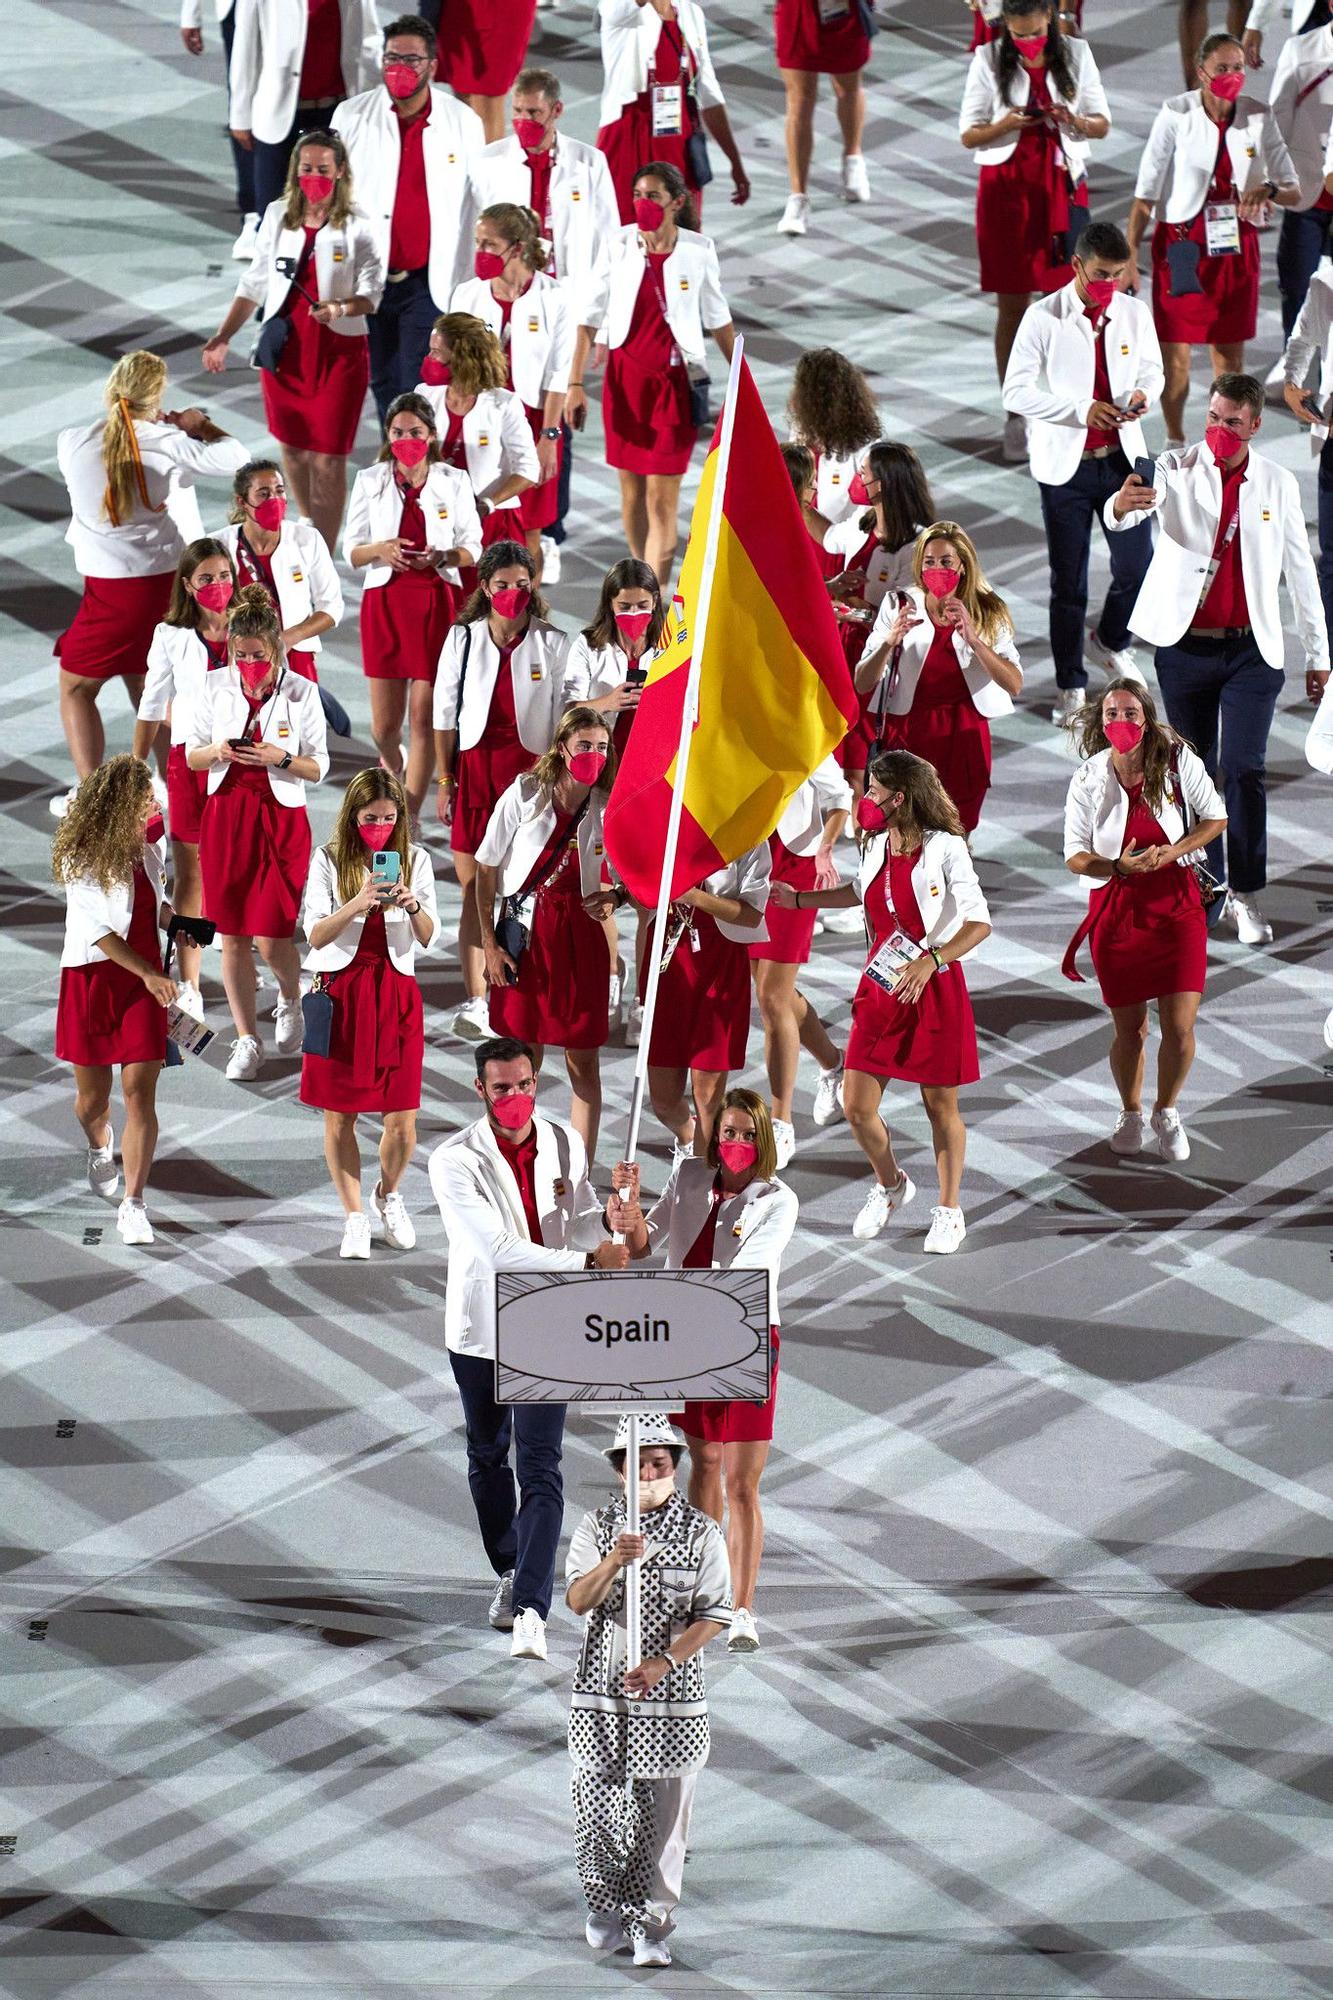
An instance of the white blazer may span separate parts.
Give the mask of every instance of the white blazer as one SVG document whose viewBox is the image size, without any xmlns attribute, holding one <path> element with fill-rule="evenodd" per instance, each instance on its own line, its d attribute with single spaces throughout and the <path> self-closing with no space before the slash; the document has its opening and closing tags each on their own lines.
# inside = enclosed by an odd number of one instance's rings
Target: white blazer
<svg viewBox="0 0 1333 2000">
<path fill-rule="evenodd" d="M 1251 445 L 1240 492 L 1238 537 L 1242 575 L 1256 644 L 1269 666 L 1281 671 L 1286 656 L 1278 585 L 1285 578 L 1309 668 L 1326 670 L 1329 663 L 1328 635 L 1296 475 L 1257 453 Z M 1109 532 L 1124 532 L 1153 514 L 1159 522 L 1153 557 L 1129 620 L 1131 629 L 1151 646 L 1173 645 L 1181 639 L 1195 615 L 1221 518 L 1221 476 L 1207 447 L 1201 443 L 1158 454 L 1154 507 L 1116 521 L 1112 495 L 1102 514 Z"/>
<path fill-rule="evenodd" d="M 402 974 L 415 977 L 415 958 L 420 953 L 429 953 L 439 938 L 439 926 L 436 891 L 431 861 L 424 847 L 411 846 L 409 890 L 430 920 L 431 932 L 425 944 L 418 943 L 410 914 L 394 904 L 384 909 L 386 943 L 391 964 Z M 338 888 L 335 864 L 328 847 L 315 848 L 306 887 L 301 925 L 308 938 L 314 925 L 340 908 L 344 900 Z M 363 913 L 353 918 L 336 938 L 321 948 L 311 948 L 303 961 L 304 971 L 333 973 L 349 965 L 359 949 L 366 921 Z"/>
<path fill-rule="evenodd" d="M 279 144 L 285 140 L 295 121 L 300 77 L 305 52 L 309 11 L 308 0 L 236 0 L 234 36 L 229 69 L 230 122 L 233 129 L 247 130 L 264 143 Z M 378 70 L 381 38 L 375 0 L 339 0 L 342 23 L 341 69 L 344 86 L 349 93 L 365 89 Z"/>
<path fill-rule="evenodd" d="M 502 1155 L 485 1115 L 435 1148 L 429 1159 L 429 1176 L 449 1242 L 445 1312 L 446 1345 L 452 1351 L 493 1360 L 495 1353 L 495 1276 L 498 1271 L 558 1272 L 583 1270 L 587 1253 L 606 1240 L 602 1203 L 589 1183 L 587 1156 L 582 1140 L 569 1127 L 536 1113 L 534 1121 L 537 1142 L 534 1183 L 542 1243 L 532 1242 L 515 1175 Z"/>
<path fill-rule="evenodd" d="M 620 225 L 619 209 L 606 156 L 594 146 L 558 131 L 555 139 L 549 185 L 550 216 L 555 263 L 554 276 L 580 292 L 591 274 L 600 242 Z M 471 164 L 478 211 L 505 201 L 531 207 L 532 182 L 526 153 L 513 133 L 484 147 Z"/>
<path fill-rule="evenodd" d="M 717 927 L 722 936 L 734 943 L 745 946 L 767 942 L 768 934 L 763 915 L 768 902 L 771 872 L 771 850 L 766 839 L 762 844 L 744 852 L 734 861 L 707 876 L 698 886 L 712 895 L 737 899 L 759 909 L 761 917 L 758 927 L 747 927 L 717 920 Z"/>
<path fill-rule="evenodd" d="M 481 525 L 469 478 L 454 468 L 438 462 L 431 465 L 420 494 L 427 544 L 434 549 L 463 548 L 474 564 L 482 551 Z M 376 462 L 358 471 L 349 500 L 342 548 L 343 560 L 350 565 L 355 546 L 396 538 L 401 523 L 402 499 L 395 480 L 392 461 Z M 371 564 L 362 572 L 365 589 L 380 587 L 389 581 L 394 571 L 386 564 Z M 461 580 L 457 566 L 448 566 L 439 572 L 447 581 L 459 586 Z"/>
<path fill-rule="evenodd" d="M 115 883 L 106 891 L 90 878 L 80 876 L 65 885 L 66 903 L 64 940 L 60 962 L 61 969 L 109 962 L 98 946 L 99 939 L 112 933 L 127 940 L 132 922 L 134 894 L 133 883 Z M 155 909 L 160 910 L 164 894 L 163 864 L 165 841 L 144 844 L 144 867 L 155 898 Z"/>
<path fill-rule="evenodd" d="M 851 518 L 858 518 L 864 510 L 849 498 L 847 488 L 863 453 L 842 456 L 821 452 L 816 454 L 815 498 L 814 509 L 834 526 L 838 525 Z"/>
<path fill-rule="evenodd" d="M 975 126 L 995 123 L 1009 111 L 1026 107 L 1030 93 L 1029 75 L 1020 63 L 1009 102 L 1001 94 L 997 62 L 1000 43 L 994 42 L 979 47 L 973 53 L 960 110 L 959 125 L 960 135 Z M 1086 41 L 1070 37 L 1065 44 L 1073 70 L 1074 96 L 1064 100 L 1052 85 L 1052 100 L 1064 102 L 1077 118 L 1097 117 L 1110 119 L 1109 107 L 1095 59 Z M 1090 147 L 1088 141 L 1062 134 L 1062 150 L 1072 178 L 1077 182 L 1085 178 Z M 975 149 L 974 156 L 979 166 L 999 165 L 1009 160 L 1018 145 L 1019 133 L 1014 133 L 995 144 Z"/>
<path fill-rule="evenodd" d="M 284 667 L 271 694 L 259 712 L 259 736 L 264 742 L 276 743 L 295 756 L 311 756 L 316 760 L 321 781 L 329 769 L 326 726 L 317 684 Z M 251 713 L 234 663 L 207 674 L 190 719 L 187 749 L 197 749 L 245 733 Z M 267 773 L 274 796 L 285 807 L 304 808 L 306 792 L 305 781 L 269 766 Z M 207 788 L 210 795 L 218 790 L 231 766 L 224 762 L 208 766 Z"/>
<path fill-rule="evenodd" d="M 628 680 L 632 666 L 647 672 L 655 655 L 646 651 L 633 663 L 621 645 L 614 643 L 598 648 L 592 647 L 581 631 L 572 640 L 565 664 L 564 700 L 566 705 L 598 699 Z M 613 727 L 619 716 L 610 715 L 606 719 Z"/>
<path fill-rule="evenodd" d="M 202 24 L 202 0 L 182 0 L 179 24 L 181 29 L 199 28 Z M 216 17 L 220 23 L 231 13 L 235 0 L 215 0 Z"/>
<path fill-rule="evenodd" d="M 1029 458 L 1032 476 L 1043 484 L 1064 485 L 1077 474 L 1086 440 L 1088 410 L 1093 400 L 1096 336 L 1073 282 L 1029 306 L 1020 323 L 1005 376 L 1003 396 L 1005 410 L 1029 419 Z M 1104 347 L 1112 401 L 1121 406 L 1134 390 L 1143 391 L 1149 408 L 1157 403 L 1165 380 L 1160 348 L 1150 306 L 1131 295 L 1116 291 L 1107 312 Z M 1104 435 L 1107 444 L 1118 443 L 1130 462 L 1146 453 L 1141 423 L 1136 420 Z"/>
<path fill-rule="evenodd" d="M 1289 150 L 1301 188 L 1301 205 L 1308 208 L 1318 201 L 1328 167 L 1327 156 L 1333 119 L 1333 28 L 1327 27 L 1304 34 L 1294 34 L 1283 46 L 1274 71 L 1269 102 L 1278 130 Z"/>
<path fill-rule="evenodd" d="M 1305 384 L 1311 361 L 1317 354 L 1320 361 L 1318 399 L 1324 410 L 1324 422 L 1309 426 L 1311 454 L 1318 456 L 1329 433 L 1329 416 L 1333 406 L 1333 277 L 1322 267 L 1313 274 L 1302 306 L 1284 351 L 1284 380 L 1299 387 Z"/>
<path fill-rule="evenodd" d="M 537 483 L 540 477 L 540 465 L 527 416 L 519 396 L 511 389 L 498 389 L 479 393 L 471 410 L 464 415 L 462 431 L 468 480 L 475 497 L 490 499 L 490 489 L 515 473 Z M 417 383 L 415 391 L 431 404 L 441 439 L 448 433 L 447 387 Z M 495 504 L 495 511 L 519 508 L 521 495 L 515 495 Z"/>
<path fill-rule="evenodd" d="M 173 746 L 187 744 L 190 718 L 211 665 L 207 649 L 195 629 L 160 623 L 155 629 L 147 657 L 147 670 L 143 690 L 136 713 L 138 721 L 161 722 L 170 712 L 170 738 Z"/>
<path fill-rule="evenodd" d="M 514 392 L 527 408 L 540 408 L 546 393 L 567 389 L 575 329 L 568 285 L 536 272 L 524 294 L 514 302 L 509 323 L 511 376 Z M 473 277 L 456 287 L 449 308 L 451 312 L 472 314 L 500 336 L 503 321 L 502 308 L 491 292 L 490 282 Z"/>
<path fill-rule="evenodd" d="M 890 592 L 905 590 L 913 583 L 914 537 L 893 551 L 878 545 L 870 553 L 860 593 L 867 605 L 878 607 Z M 848 567 L 871 533 L 860 525 L 864 510 L 858 508 L 829 531 L 823 544 L 827 551 L 842 555 Z"/>
<path fill-rule="evenodd" d="M 705 333 L 730 323 L 730 312 L 721 288 L 716 249 L 711 238 L 681 228 L 675 246 L 660 268 L 668 325 L 685 363 L 702 368 L 706 361 Z M 605 239 L 597 266 L 577 313 L 581 324 L 604 329 L 605 344 L 615 349 L 625 342 L 647 262 L 642 238 L 636 224 L 624 225 Z M 660 18 L 647 8 L 654 22 Z"/>
<path fill-rule="evenodd" d="M 440 310 L 472 263 L 477 204 L 468 168 L 484 144 L 484 130 L 479 116 L 440 85 L 431 85 L 429 118 L 423 138 L 423 157 L 430 221 L 429 291 Z M 376 230 L 380 254 L 386 269 L 401 153 L 401 125 L 386 87 L 381 83 L 339 104 L 330 122 L 346 144 L 358 204 Z"/>
<path fill-rule="evenodd" d="M 599 0 L 598 7 L 604 80 L 598 125 L 610 125 L 648 86 L 648 73 L 656 51 L 663 22 L 651 7 L 638 5 L 638 0 Z M 701 109 L 725 104 L 709 53 L 705 15 L 697 0 L 676 0 L 677 27 L 695 62 L 697 100 Z"/>
<path fill-rule="evenodd" d="M 1281 26 L 1285 0 L 1252 0 L 1246 23 L 1246 31 L 1265 35 L 1275 25 Z M 1314 0 L 1290 0 L 1289 34 L 1293 37 L 1298 36 L 1313 9 Z"/>
<path fill-rule="evenodd" d="M 1218 155 L 1218 128 L 1203 108 L 1201 89 L 1169 97 L 1156 115 L 1141 159 L 1134 198 L 1155 206 L 1159 219 L 1172 223 L 1191 223 L 1204 206 Z M 1237 101 L 1225 141 L 1236 189 L 1243 195 L 1270 180 L 1280 187 L 1297 183 L 1297 172 L 1270 107 L 1244 92 Z"/>
<path fill-rule="evenodd" d="M 203 533 L 193 481 L 196 476 L 229 479 L 253 454 L 243 443 L 230 437 L 206 444 L 192 439 L 174 425 L 158 422 L 134 422 L 150 507 L 145 509 L 136 491 L 132 514 L 119 526 L 113 526 L 101 512 L 107 477 L 102 454 L 104 418 L 94 424 L 64 429 L 57 439 L 57 462 L 69 492 L 72 518 L 66 534 L 80 575 L 115 579 L 166 573 L 174 569 L 186 544 Z"/>
<path fill-rule="evenodd" d="M 778 1293 L 782 1257 L 793 1235 L 800 1208 L 795 1192 L 779 1179 L 753 1181 L 737 1193 L 724 1193 L 717 1207 L 712 1268 L 768 1271 L 770 1278 L 770 1306 L 773 1324 L 780 1324 Z M 705 1159 L 685 1158 L 674 1168 L 664 1190 L 644 1216 L 652 1254 L 665 1242 L 665 1269 L 679 1271 L 707 1221 L 710 1210 L 715 1170 Z"/>
<path fill-rule="evenodd" d="M 925 943 L 936 946 L 949 942 L 967 922 L 990 923 L 990 915 L 965 838 L 935 829 L 926 833 L 911 875 L 911 887 L 925 926 Z M 862 853 L 857 884 L 863 906 L 868 888 L 885 866 L 889 851 L 888 830 L 872 836 Z"/>
<path fill-rule="evenodd" d="M 458 749 L 470 750 L 483 739 L 501 658 L 485 616 L 472 624 L 455 624 L 448 633 L 441 652 L 433 702 L 433 728 L 442 731 L 458 730 Z M 523 745 L 538 757 L 550 747 L 563 708 L 565 658 L 570 643 L 568 635 L 536 616 L 510 659 L 518 735 Z"/>
<path fill-rule="evenodd" d="M 343 594 L 334 564 L 321 533 L 309 522 L 284 519 L 270 561 L 278 598 L 278 610 L 283 630 L 290 629 L 318 611 L 332 616 L 335 628 L 344 615 Z M 226 546 L 234 562 L 241 532 L 239 525 L 227 525 L 218 537 Z M 323 649 L 318 635 L 301 640 L 298 651 L 316 653 Z"/>
<path fill-rule="evenodd" d="M 503 896 L 518 895 L 556 829 L 556 811 L 550 794 L 534 773 L 522 773 L 499 797 L 475 856 L 476 862 L 499 870 L 498 891 Z M 591 895 L 600 888 L 604 853 L 602 830 L 603 798 L 593 789 L 577 828 L 582 894 Z"/>
<path fill-rule="evenodd" d="M 384 289 L 384 272 L 377 237 L 368 218 L 357 209 L 340 228 L 327 224 L 314 235 L 313 274 L 302 278 L 303 289 L 322 302 L 366 296 L 377 309 Z M 279 198 L 267 206 L 258 229 L 253 259 L 238 283 L 236 296 L 261 305 L 264 322 L 280 312 L 292 287 L 292 271 L 304 251 L 305 230 L 284 226 L 285 198 Z M 368 321 L 365 316 L 334 318 L 328 330 L 344 337 L 366 337 Z M 279 259 L 289 266 L 286 272 L 279 270 Z"/>
<path fill-rule="evenodd" d="M 777 825 L 777 835 L 789 852 L 798 856 L 809 856 L 817 851 L 822 841 L 824 823 L 827 815 L 840 810 L 850 813 L 852 806 L 851 788 L 834 756 L 830 754 L 793 793 Z"/>
<path fill-rule="evenodd" d="M 1323 694 L 1308 732 L 1305 744 L 1306 759 L 1313 768 L 1327 775 L 1333 775 L 1333 681 L 1332 677 L 1325 686 Z"/>
<path fill-rule="evenodd" d="M 869 700 L 874 714 L 904 715 L 910 712 L 921 673 L 936 631 L 925 608 L 925 593 L 914 584 L 893 598 L 884 597 L 865 647 L 866 657 L 885 644 L 902 596 L 908 598 L 919 621 L 905 636 L 896 676 L 892 670 L 891 657 Z M 976 710 L 987 719 L 994 719 L 1013 713 L 1013 700 L 976 659 L 959 630 L 952 633 L 954 650 Z M 1022 669 L 1012 627 L 1001 632 L 993 644 L 993 651 Z"/>
<path fill-rule="evenodd" d="M 1129 797 L 1112 766 L 1110 749 L 1092 755 L 1073 775 L 1067 791 L 1064 828 L 1064 859 L 1080 853 L 1092 853 L 1112 861 L 1122 852 L 1129 809 Z M 1226 820 L 1225 804 L 1196 753 L 1181 742 L 1176 751 L 1181 794 L 1195 820 Z M 1175 803 L 1173 788 L 1168 782 L 1161 804 L 1153 810 L 1169 844 L 1180 840 L 1189 829 Z M 1106 888 L 1109 878 L 1088 878 L 1090 888 Z"/>
</svg>

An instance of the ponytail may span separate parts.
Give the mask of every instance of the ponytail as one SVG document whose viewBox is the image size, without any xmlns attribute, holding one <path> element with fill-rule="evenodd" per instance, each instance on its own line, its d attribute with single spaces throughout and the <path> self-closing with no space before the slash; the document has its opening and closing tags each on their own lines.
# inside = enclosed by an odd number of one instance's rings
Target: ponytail
<svg viewBox="0 0 1333 2000">
<path fill-rule="evenodd" d="M 104 399 L 108 412 L 103 431 L 102 454 L 107 477 L 102 509 L 110 526 L 121 527 L 132 517 L 138 503 L 146 512 L 163 513 L 164 505 L 154 506 L 149 497 L 135 423 L 157 413 L 167 374 L 166 363 L 159 355 L 139 349 L 118 361 L 105 384 Z"/>
</svg>

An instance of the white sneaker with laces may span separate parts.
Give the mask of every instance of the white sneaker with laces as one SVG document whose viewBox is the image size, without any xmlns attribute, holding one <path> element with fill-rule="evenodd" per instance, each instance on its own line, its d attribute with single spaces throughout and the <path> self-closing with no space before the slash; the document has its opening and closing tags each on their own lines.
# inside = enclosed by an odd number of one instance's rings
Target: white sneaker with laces
<svg viewBox="0 0 1333 2000">
<path fill-rule="evenodd" d="M 617 1915 L 593 1914 L 588 1917 L 585 1926 L 585 1938 L 590 1948 L 595 1951 L 614 1950 L 624 1946 L 627 1942 L 622 1922 Z"/>
<path fill-rule="evenodd" d="M 1254 895 L 1233 891 L 1229 892 L 1224 914 L 1234 923 L 1240 943 L 1253 947 L 1261 947 L 1271 944 L 1273 937 L 1272 927 L 1264 917 Z"/>
<path fill-rule="evenodd" d="M 841 1064 L 835 1069 L 821 1073 L 816 1089 L 812 1116 L 816 1126 L 825 1127 L 845 1116 L 842 1103 L 843 1068 Z"/>
<path fill-rule="evenodd" d="M 796 1141 L 794 1124 L 789 1121 L 773 1118 L 772 1123 L 776 1147 L 776 1164 L 779 1171 L 789 1164 L 796 1151 Z"/>
<path fill-rule="evenodd" d="M 1112 677 L 1130 679 L 1140 685 L 1147 685 L 1146 678 L 1137 663 L 1134 653 L 1130 648 L 1112 649 L 1104 644 L 1095 628 L 1089 628 L 1085 640 L 1085 655 Z"/>
<path fill-rule="evenodd" d="M 624 1032 L 624 1046 L 637 1049 L 641 1039 L 643 1020 L 643 1008 L 636 998 L 631 1004 Z"/>
<path fill-rule="evenodd" d="M 823 913 L 825 931 L 835 934 L 852 935 L 864 935 L 865 921 L 861 908 L 857 906 L 848 908 L 834 907 L 825 909 Z"/>
<path fill-rule="evenodd" d="M 1020 415 L 1011 413 L 1006 416 L 1001 442 L 1003 462 L 1014 464 L 1026 462 L 1029 455 L 1027 421 Z"/>
<path fill-rule="evenodd" d="M 809 209 L 809 197 L 803 194 L 793 193 L 788 196 L 782 216 L 776 227 L 777 232 L 789 236 L 804 236 L 807 232 L 807 221 Z"/>
<path fill-rule="evenodd" d="M 87 1147 L 87 1177 L 92 1191 L 103 1199 L 114 1200 L 119 1184 L 119 1173 L 114 1156 L 114 1131 L 108 1125 L 108 1139 L 103 1147 Z"/>
<path fill-rule="evenodd" d="M 204 1011 L 201 993 L 197 985 L 191 982 L 182 982 L 177 987 L 176 1004 L 192 1018 L 202 1023 L 204 1016 Z"/>
<path fill-rule="evenodd" d="M 737 1607 L 732 1613 L 728 1642 L 728 1652 L 737 1654 L 754 1652 L 761 1648 L 753 1614 L 747 1607 Z"/>
<path fill-rule="evenodd" d="M 155 1239 L 143 1202 L 135 1199 L 127 1198 L 119 1206 L 116 1224 L 118 1233 L 125 1244 L 133 1246 L 151 1245 Z"/>
<path fill-rule="evenodd" d="M 341 1259 L 369 1260 L 371 1247 L 371 1220 L 361 1211 L 347 1215 L 339 1253 Z"/>
<path fill-rule="evenodd" d="M 511 1658 L 544 1660 L 548 1658 L 544 1622 L 536 1610 L 530 1607 L 519 1610 L 514 1619 L 511 1646 Z"/>
<path fill-rule="evenodd" d="M 1086 692 L 1084 688 L 1058 689 L 1050 713 L 1051 722 L 1058 726 L 1065 726 L 1080 712 L 1084 705 Z"/>
<path fill-rule="evenodd" d="M 961 1208 L 938 1205 L 932 1208 L 932 1221 L 924 1242 L 924 1252 L 935 1254 L 951 1254 L 959 1248 L 966 1234 L 964 1215 Z"/>
<path fill-rule="evenodd" d="M 849 203 L 865 203 L 871 199 L 866 162 L 862 154 L 844 155 L 842 163 L 842 199 Z"/>
<path fill-rule="evenodd" d="M 543 535 L 540 539 L 540 545 L 542 564 L 542 581 L 544 585 L 556 585 L 561 579 L 561 546 L 548 536 Z"/>
<path fill-rule="evenodd" d="M 1164 1107 L 1153 1112 L 1151 1116 L 1151 1127 L 1157 1139 L 1159 1153 L 1165 1160 L 1181 1163 L 1190 1157 L 1190 1144 L 1177 1111 L 1174 1107 Z"/>
<path fill-rule="evenodd" d="M 471 997 L 457 1011 L 452 1022 L 452 1031 L 455 1036 L 466 1041 L 479 1041 L 487 1038 L 491 1033 L 488 998 L 484 994 Z"/>
<path fill-rule="evenodd" d="M 300 1053 L 303 1045 L 303 1014 L 300 1002 L 281 1000 L 276 1010 L 275 1047 L 279 1056 L 289 1057 Z"/>
<path fill-rule="evenodd" d="M 241 229 L 233 244 L 231 255 L 232 259 L 238 261 L 249 261 L 253 258 L 259 226 L 260 218 L 257 213 L 247 213 L 243 218 Z"/>
<path fill-rule="evenodd" d="M 1145 1138 L 1145 1126 L 1142 1111 L 1121 1109 L 1115 1127 L 1109 1141 L 1111 1152 L 1121 1156 L 1136 1154 L 1142 1150 Z"/>
<path fill-rule="evenodd" d="M 372 1208 L 383 1224 L 385 1242 L 394 1249 L 411 1250 L 417 1245 L 417 1235 L 401 1194 L 396 1190 L 383 1195 L 378 1183 L 372 1194 Z"/>
<path fill-rule="evenodd" d="M 76 796 L 76 788 L 72 788 L 67 791 L 52 798 L 49 802 L 49 810 L 52 816 L 59 820 L 64 818 L 70 809 Z"/>
<path fill-rule="evenodd" d="M 869 1240 L 882 1232 L 892 1212 L 907 1205 L 914 1197 L 916 1188 L 904 1171 L 900 1171 L 900 1180 L 894 1188 L 888 1188 L 878 1182 L 874 1182 L 853 1225 L 853 1236 L 859 1240 Z"/>
<path fill-rule="evenodd" d="M 488 1621 L 493 1628 L 498 1630 L 511 1631 L 515 1623 L 512 1600 L 513 1570 L 500 1577 L 489 1608 Z"/>
<path fill-rule="evenodd" d="M 649 1967 L 671 1966 L 672 1962 L 670 1951 L 663 1940 L 646 1937 L 639 1937 L 634 1940 L 633 1955 L 634 1966 Z"/>
<path fill-rule="evenodd" d="M 225 1073 L 227 1080 L 240 1081 L 252 1080 L 258 1075 L 263 1059 L 262 1045 L 257 1037 L 247 1035 L 235 1039 L 232 1044 L 232 1054 L 227 1064 Z"/>
<path fill-rule="evenodd" d="M 625 994 L 626 965 L 623 959 L 617 958 L 615 966 L 610 975 L 609 984 L 608 1013 L 608 1028 L 613 1032 L 620 1024 Z"/>
<path fill-rule="evenodd" d="M 672 1172 L 683 1162 L 695 1158 L 693 1138 L 689 1143 L 673 1139 Z"/>
</svg>

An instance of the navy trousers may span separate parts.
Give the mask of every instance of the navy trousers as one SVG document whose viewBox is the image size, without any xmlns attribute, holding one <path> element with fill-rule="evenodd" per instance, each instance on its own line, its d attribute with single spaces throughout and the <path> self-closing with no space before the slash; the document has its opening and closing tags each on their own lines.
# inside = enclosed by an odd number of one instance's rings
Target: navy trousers
<svg viewBox="0 0 1333 2000">
<path fill-rule="evenodd" d="M 1266 744 L 1284 676 L 1265 661 L 1250 633 L 1232 639 L 1200 640 L 1187 633 L 1181 643 L 1156 649 L 1157 675 L 1170 724 L 1199 754 L 1224 797 L 1228 819 L 1225 837 L 1226 862 L 1224 867 L 1221 840 L 1206 851 L 1212 873 L 1243 895 L 1261 890 L 1266 884 Z"/>
<path fill-rule="evenodd" d="M 388 409 L 398 395 L 414 389 L 421 378 L 421 364 L 426 354 L 433 324 L 440 311 L 431 297 L 426 269 L 415 270 L 397 282 L 386 282 L 379 310 L 367 321 L 369 347 L 370 385 L 382 427 Z"/>
<path fill-rule="evenodd" d="M 1049 632 L 1057 686 L 1061 689 L 1082 689 L 1088 684 L 1083 660 L 1084 622 L 1087 610 L 1089 557 L 1094 519 L 1100 522 L 1105 501 L 1122 486 L 1131 469 L 1122 450 L 1101 459 L 1083 459 L 1070 481 L 1062 485 L 1039 484 L 1050 566 Z M 1107 647 L 1117 651 L 1130 644 L 1129 618 L 1152 555 L 1151 526 L 1146 522 L 1123 533 L 1106 533 L 1112 580 L 1097 622 L 1097 633 Z"/>
<path fill-rule="evenodd" d="M 500 1406 L 494 1400 L 494 1361 L 450 1351 L 449 1358 L 463 1406 L 467 1445 L 469 1487 L 487 1556 L 497 1576 L 513 1571 L 513 1610 L 535 1609 L 544 1621 L 549 1616 L 564 1508 L 561 1457 L 565 1410 L 564 1404 Z M 515 1467 L 508 1462 L 512 1442 Z"/>
<path fill-rule="evenodd" d="M 238 212 L 243 216 L 258 212 L 256 203 L 253 153 L 240 146 L 235 139 L 230 139 L 235 175 Z M 235 7 L 220 22 L 221 37 L 228 75 L 235 30 Z"/>
<path fill-rule="evenodd" d="M 1303 210 L 1283 210 L 1276 256 L 1276 263 L 1284 337 L 1289 337 L 1305 299 L 1311 279 L 1323 258 L 1329 253 L 1329 233 L 1333 220 L 1333 211 L 1313 208 Z"/>
</svg>

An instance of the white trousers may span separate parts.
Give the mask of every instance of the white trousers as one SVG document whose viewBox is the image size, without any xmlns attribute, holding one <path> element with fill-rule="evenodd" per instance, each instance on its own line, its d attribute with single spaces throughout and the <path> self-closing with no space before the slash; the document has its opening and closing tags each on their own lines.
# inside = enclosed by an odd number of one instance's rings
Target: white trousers
<svg viewBox="0 0 1333 2000">
<path fill-rule="evenodd" d="M 684 1861 L 697 1775 L 694 1770 L 626 1783 L 576 1767 L 572 1777 L 577 1865 L 590 1914 L 597 1917 L 618 1917 L 628 1937 L 665 1937 L 674 1927 L 674 1914 L 680 1900 Z"/>
</svg>

